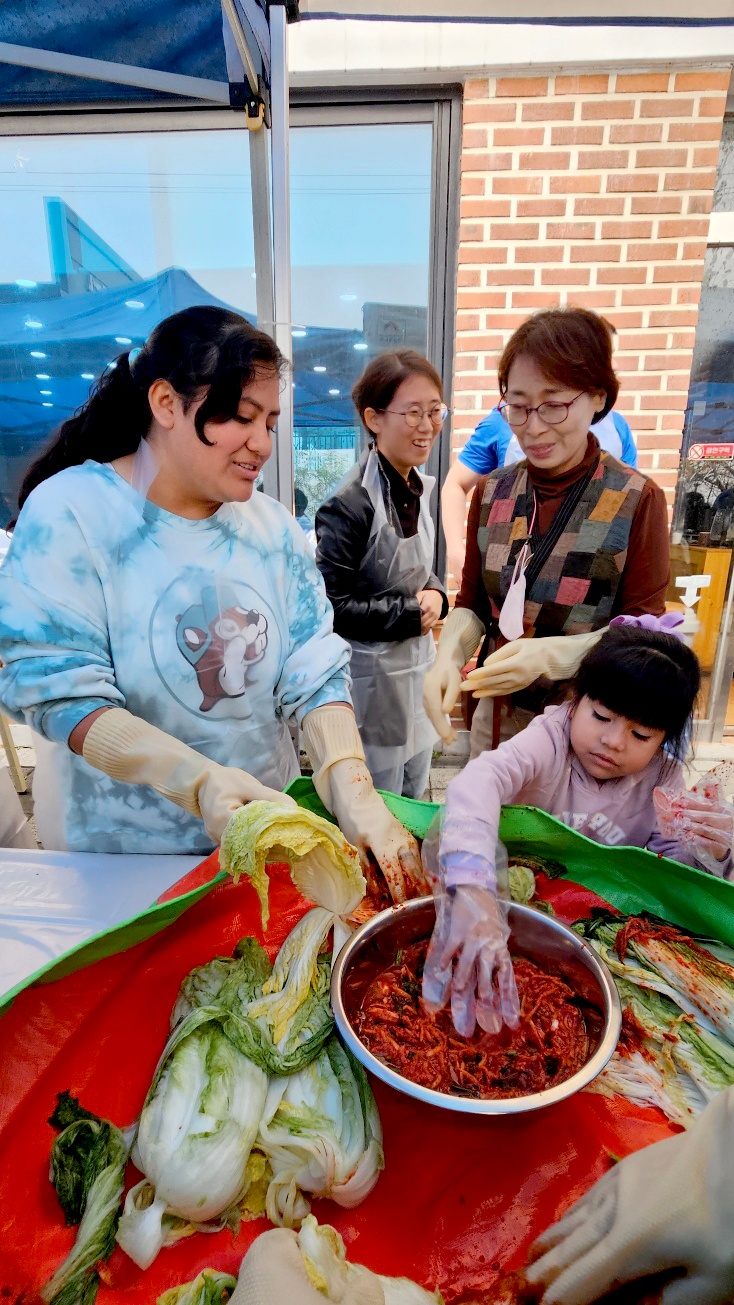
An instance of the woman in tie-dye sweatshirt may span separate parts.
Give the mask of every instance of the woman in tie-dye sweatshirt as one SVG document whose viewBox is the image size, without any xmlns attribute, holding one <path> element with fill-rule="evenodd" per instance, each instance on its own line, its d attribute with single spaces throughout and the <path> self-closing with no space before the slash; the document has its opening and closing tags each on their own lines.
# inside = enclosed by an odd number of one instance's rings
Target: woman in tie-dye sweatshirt
<svg viewBox="0 0 734 1305">
<path fill-rule="evenodd" d="M 303 533 L 290 513 L 276 501 L 253 490 L 271 448 L 285 363 L 273 341 L 233 312 L 197 306 L 161 322 L 142 348 L 120 356 L 27 476 L 12 544 L 0 573 L 0 698 L 4 711 L 34 728 L 37 753 L 34 795 L 38 830 L 46 847 L 112 852 L 205 853 L 218 841 L 232 811 L 253 798 L 291 802 L 281 791 L 299 772 L 287 724 L 293 719 L 305 728 L 319 789 L 353 843 L 373 851 L 399 896 L 417 849 L 371 787 L 350 705 L 349 648 L 333 631 L 331 608 Z M 347 781 L 362 803 L 339 802 Z"/>
</svg>

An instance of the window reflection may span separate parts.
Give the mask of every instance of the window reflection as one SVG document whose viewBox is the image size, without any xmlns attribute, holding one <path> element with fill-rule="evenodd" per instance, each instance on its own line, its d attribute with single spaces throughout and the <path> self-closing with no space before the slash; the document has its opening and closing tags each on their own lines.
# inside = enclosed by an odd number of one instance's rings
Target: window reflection
<svg viewBox="0 0 734 1305">
<path fill-rule="evenodd" d="M 3 525 L 15 513 L 17 489 L 26 469 L 56 426 L 85 401 L 91 383 L 121 352 L 143 343 L 157 321 L 190 304 L 222 303 L 254 315 L 255 296 L 248 144 L 245 131 L 212 130 L 8 137 L 3 141 L 0 186 L 5 238 L 0 244 L 0 509 Z"/>
<path fill-rule="evenodd" d="M 693 646 L 703 669 L 703 687 L 698 715 L 710 718 L 717 731 L 731 732 L 734 727 L 734 699 L 731 655 L 720 661 L 731 632 L 725 628 L 727 597 L 732 581 L 732 558 L 734 551 L 734 119 L 727 117 L 724 123 L 708 248 L 706 256 L 684 429 L 682 455 L 672 530 L 670 600 L 687 607 Z"/>
<path fill-rule="evenodd" d="M 430 124 L 402 124 L 298 127 L 291 132 L 292 283 L 294 327 L 294 458 L 296 487 L 308 498 L 310 515 L 338 484 L 359 455 L 361 436 L 350 397 L 352 386 L 371 358 L 385 349 L 407 346 L 426 353 L 429 269 L 432 131 Z"/>
<path fill-rule="evenodd" d="M 247 131 L 223 129 L 6 137 L 1 147 L 0 188 L 5 238 L 0 244 L 0 526 L 15 514 L 17 489 L 25 471 L 57 425 L 85 401 L 91 382 L 123 351 L 142 344 L 158 320 L 191 304 L 220 303 L 257 320 Z M 296 483 L 308 499 L 310 516 L 353 464 L 360 441 L 350 397 L 352 385 L 374 353 L 404 344 L 426 352 L 432 131 L 429 123 L 297 127 L 291 132 L 293 327 Z"/>
</svg>

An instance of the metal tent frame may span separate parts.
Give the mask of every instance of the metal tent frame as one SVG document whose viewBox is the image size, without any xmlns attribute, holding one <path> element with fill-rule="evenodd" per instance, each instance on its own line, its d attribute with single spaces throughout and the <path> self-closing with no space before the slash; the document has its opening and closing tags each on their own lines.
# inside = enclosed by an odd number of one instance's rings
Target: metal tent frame
<svg viewBox="0 0 734 1305">
<path fill-rule="evenodd" d="M 221 0 L 227 82 L 115 61 L 0 41 L 0 63 L 50 73 L 215 104 L 228 104 L 245 112 L 249 133 L 258 325 L 274 337 L 283 355 L 292 363 L 290 232 L 288 25 L 299 18 L 298 0 Z M 265 490 L 293 511 L 293 407 L 291 383 L 284 385 L 274 455 L 265 466 Z"/>
</svg>

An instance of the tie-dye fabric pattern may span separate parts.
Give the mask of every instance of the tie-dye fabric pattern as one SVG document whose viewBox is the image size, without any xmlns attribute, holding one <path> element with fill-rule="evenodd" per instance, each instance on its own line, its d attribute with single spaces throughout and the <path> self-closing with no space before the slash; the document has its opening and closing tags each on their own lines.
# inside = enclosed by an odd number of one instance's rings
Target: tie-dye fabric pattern
<svg viewBox="0 0 734 1305">
<path fill-rule="evenodd" d="M 34 794 L 39 831 L 46 846 L 93 851 L 171 853 L 208 851 L 211 846 L 201 823 L 147 787 L 116 783 L 70 752 L 67 741 L 73 727 L 99 706 L 122 706 L 221 763 L 245 769 L 270 786 L 281 789 L 299 772 L 286 723 L 325 703 L 349 700 L 348 645 L 333 632 L 331 607 L 301 529 L 281 505 L 259 492 L 246 504 L 226 504 L 207 520 L 187 521 L 145 501 L 109 466 L 88 462 L 52 477 L 33 492 L 23 509 L 0 578 L 0 701 L 10 717 L 27 722 L 40 736 Z"/>
</svg>

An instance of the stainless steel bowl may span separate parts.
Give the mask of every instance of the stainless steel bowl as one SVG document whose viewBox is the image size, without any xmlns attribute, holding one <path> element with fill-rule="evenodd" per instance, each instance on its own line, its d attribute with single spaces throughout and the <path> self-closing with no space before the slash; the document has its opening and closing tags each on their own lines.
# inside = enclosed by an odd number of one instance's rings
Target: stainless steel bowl
<svg viewBox="0 0 734 1305">
<path fill-rule="evenodd" d="M 529 1096 L 480 1100 L 437 1092 L 408 1080 L 373 1055 L 359 1039 L 353 1023 L 367 986 L 379 971 L 394 963 L 397 949 L 431 936 L 435 918 L 433 898 L 421 898 L 386 910 L 356 930 L 340 952 L 332 970 L 331 999 L 338 1031 L 351 1051 L 372 1074 L 404 1094 L 447 1110 L 482 1115 L 503 1115 L 523 1113 L 563 1101 L 593 1081 L 615 1051 L 621 1028 L 621 1007 L 617 990 L 608 968 L 594 950 L 572 930 L 555 919 L 532 908 L 514 903 L 509 907 L 510 943 L 512 953 L 553 967 L 582 998 L 598 1010 L 600 1031 L 592 1055 L 580 1070 L 561 1084 Z"/>
</svg>

